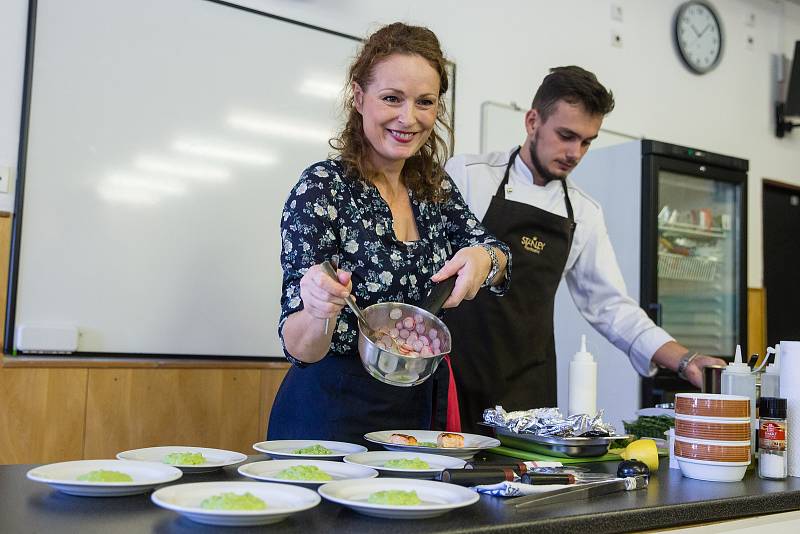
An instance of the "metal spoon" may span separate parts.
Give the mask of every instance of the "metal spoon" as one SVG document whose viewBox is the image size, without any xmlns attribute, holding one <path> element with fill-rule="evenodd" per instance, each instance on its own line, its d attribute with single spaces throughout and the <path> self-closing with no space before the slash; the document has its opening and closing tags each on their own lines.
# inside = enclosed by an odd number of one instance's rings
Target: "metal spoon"
<svg viewBox="0 0 800 534">
<path fill-rule="evenodd" d="M 370 327 L 364 314 L 360 307 L 356 303 L 351 294 L 344 298 L 346 303 L 355 314 L 362 326 L 365 334 L 369 339 L 374 339 L 375 335 L 374 330 Z M 326 260 L 321 265 L 322 270 L 330 277 L 338 282 L 338 277 L 335 269 L 330 262 Z"/>
</svg>

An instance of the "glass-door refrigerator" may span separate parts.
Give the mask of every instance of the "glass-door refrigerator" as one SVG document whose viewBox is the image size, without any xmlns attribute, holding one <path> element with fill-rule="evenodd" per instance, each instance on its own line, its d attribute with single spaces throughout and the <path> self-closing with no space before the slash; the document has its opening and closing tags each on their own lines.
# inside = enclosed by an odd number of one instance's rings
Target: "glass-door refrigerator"
<svg viewBox="0 0 800 534">
<path fill-rule="evenodd" d="M 636 140 L 615 145 L 591 149 L 570 176 L 570 180 L 597 203 L 602 210 L 611 243 L 629 295 L 657 323 L 682 344 L 698 352 L 728 358 L 734 353 L 736 343 L 746 347 L 746 186 L 748 162 L 742 159 L 651 140 Z M 659 370 L 655 377 L 642 379 L 629 364 L 627 355 L 593 329 L 577 311 L 563 282 L 556 297 L 555 326 L 559 381 L 559 405 L 566 405 L 568 366 L 581 334 L 586 334 L 591 349 L 598 361 L 598 408 L 602 408 L 612 422 L 635 417 L 636 408 L 672 401 L 676 392 L 695 390 L 691 385 L 667 370 Z"/>
<path fill-rule="evenodd" d="M 641 279 L 641 302 L 653 319 L 683 345 L 701 353 L 729 358 L 739 343 L 746 350 L 747 321 L 746 260 L 746 189 L 748 162 L 742 159 L 654 141 L 643 141 L 642 146 L 642 223 L 643 275 Z M 672 372 L 661 371 L 654 378 L 642 382 L 642 405 L 672 401 L 675 392 L 690 390 L 687 383 L 679 379 Z"/>
</svg>

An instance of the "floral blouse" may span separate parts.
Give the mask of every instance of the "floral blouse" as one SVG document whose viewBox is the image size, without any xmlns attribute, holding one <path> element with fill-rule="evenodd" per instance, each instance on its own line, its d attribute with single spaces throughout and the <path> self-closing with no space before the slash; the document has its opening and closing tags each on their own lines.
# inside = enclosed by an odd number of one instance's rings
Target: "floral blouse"
<svg viewBox="0 0 800 534">
<path fill-rule="evenodd" d="M 282 328 L 287 316 L 304 308 L 300 293 L 300 280 L 310 267 L 326 260 L 334 260 L 339 268 L 352 273 L 352 290 L 357 303 L 363 308 L 375 303 L 388 301 L 418 303 L 427 295 L 432 284 L 430 279 L 458 249 L 481 244 L 489 244 L 502 250 L 508 259 L 506 282 L 499 286 L 490 288 L 494 293 L 504 294 L 510 281 L 511 265 L 510 248 L 487 231 L 470 211 L 462 196 L 447 175 L 442 182 L 442 188 L 448 192 L 446 200 L 437 203 L 419 200 L 409 191 L 410 201 L 420 237 L 418 241 L 403 242 L 395 238 L 390 208 L 374 185 L 347 175 L 342 163 L 337 160 L 325 160 L 307 168 L 287 198 L 281 218 L 282 263 L 283 277 L 279 334 L 283 343 Z M 357 354 L 358 330 L 357 318 L 346 306 L 337 318 L 329 355 Z M 289 361 L 301 367 L 305 365 L 286 351 L 284 343 L 284 353 Z"/>
</svg>

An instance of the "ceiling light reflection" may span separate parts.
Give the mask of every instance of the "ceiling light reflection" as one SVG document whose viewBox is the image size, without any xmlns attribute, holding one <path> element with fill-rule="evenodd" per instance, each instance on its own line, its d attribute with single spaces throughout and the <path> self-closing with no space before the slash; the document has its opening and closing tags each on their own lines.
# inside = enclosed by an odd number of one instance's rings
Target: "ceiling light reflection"
<svg viewBox="0 0 800 534">
<path fill-rule="evenodd" d="M 341 83 L 317 79 L 305 79 L 302 83 L 299 89 L 299 93 L 307 95 L 330 100 L 335 100 L 340 96 L 342 89 Z"/>
<path fill-rule="evenodd" d="M 302 124 L 295 121 L 252 116 L 241 114 L 233 114 L 228 119 L 228 124 L 235 128 L 259 134 L 273 135 L 279 137 L 305 141 L 326 143 L 332 136 L 332 132 L 328 129 L 316 124 Z"/>
<path fill-rule="evenodd" d="M 212 143 L 196 140 L 179 139 L 173 144 L 173 148 L 177 151 L 181 153 L 248 164 L 261 165 L 270 165 L 276 163 L 277 159 L 274 155 L 266 153 L 259 149 Z"/>
<path fill-rule="evenodd" d="M 109 185 L 123 188 L 138 189 L 159 194 L 178 195 L 186 194 L 187 189 L 185 183 L 170 177 L 159 177 L 144 175 L 140 176 L 136 175 L 114 174 L 109 177 L 108 182 Z"/>
<path fill-rule="evenodd" d="M 112 203 L 119 203 L 141 205 L 153 205 L 158 203 L 160 196 L 152 191 L 147 191 L 140 188 L 115 185 L 106 182 L 99 184 L 98 191 L 99 195 L 105 200 Z"/>
<path fill-rule="evenodd" d="M 168 174 L 176 177 L 206 181 L 220 182 L 228 180 L 232 174 L 228 169 L 213 167 L 208 165 L 188 163 L 149 156 L 140 156 L 135 161 L 135 167 L 141 171 Z"/>
</svg>

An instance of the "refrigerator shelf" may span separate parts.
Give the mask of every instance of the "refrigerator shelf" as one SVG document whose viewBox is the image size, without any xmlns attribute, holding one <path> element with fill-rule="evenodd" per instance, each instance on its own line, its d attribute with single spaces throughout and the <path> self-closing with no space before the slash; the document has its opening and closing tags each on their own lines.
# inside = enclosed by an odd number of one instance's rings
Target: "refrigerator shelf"
<svg viewBox="0 0 800 534">
<path fill-rule="evenodd" d="M 658 277 L 664 279 L 680 280 L 698 282 L 711 282 L 715 280 L 717 274 L 719 262 L 718 261 L 695 257 L 689 257 L 670 253 L 658 252 Z"/>
<path fill-rule="evenodd" d="M 683 235 L 687 235 L 697 237 L 718 238 L 722 238 L 726 237 L 728 231 L 720 227 L 714 227 L 706 228 L 698 225 L 683 223 L 659 223 L 658 230 L 662 232 Z"/>
</svg>

